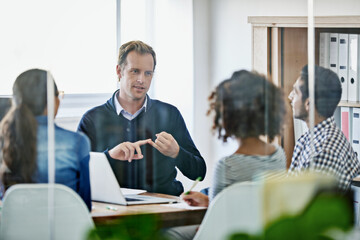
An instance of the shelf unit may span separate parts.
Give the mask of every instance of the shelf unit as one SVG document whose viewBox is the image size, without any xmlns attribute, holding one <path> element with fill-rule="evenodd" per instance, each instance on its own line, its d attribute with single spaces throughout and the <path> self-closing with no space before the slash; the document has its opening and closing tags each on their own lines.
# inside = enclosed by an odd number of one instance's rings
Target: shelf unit
<svg viewBox="0 0 360 240">
<path fill-rule="evenodd" d="M 286 96 L 290 93 L 302 67 L 307 63 L 307 16 L 296 17 L 276 16 L 249 16 L 248 21 L 252 26 L 252 65 L 253 69 L 260 73 L 264 74 L 277 85 L 282 87 Z M 318 64 L 318 57 L 319 38 L 320 32 L 326 32 L 347 33 L 360 34 L 360 16 L 319 16 L 314 19 L 315 27 L 315 63 Z M 288 114 L 286 117 L 285 128 L 280 141 L 285 151 L 287 159 L 287 166 L 291 164 L 291 159 L 295 142 L 294 135 L 293 119 L 290 104 L 287 104 Z M 340 102 L 338 106 L 360 107 L 360 102 Z"/>
</svg>

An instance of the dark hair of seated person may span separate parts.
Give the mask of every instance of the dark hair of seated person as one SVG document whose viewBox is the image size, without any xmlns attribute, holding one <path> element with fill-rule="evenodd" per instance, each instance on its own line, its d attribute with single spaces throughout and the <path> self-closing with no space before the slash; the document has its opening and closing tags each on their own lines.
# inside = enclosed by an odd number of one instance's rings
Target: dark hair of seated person
<svg viewBox="0 0 360 240">
<path fill-rule="evenodd" d="M 1 162 L 0 175 L 5 190 L 11 186 L 18 183 L 33 183 L 32 178 L 36 170 L 37 142 L 37 125 L 36 116 L 43 115 L 47 104 L 47 71 L 36 69 L 31 69 L 20 74 L 17 78 L 13 86 L 13 99 L 11 107 L 0 123 L 0 158 Z M 54 81 L 54 95 L 57 96 L 58 92 L 56 85 Z"/>
<path fill-rule="evenodd" d="M 210 107 L 207 115 L 214 114 L 213 123 L 213 130 L 217 130 L 219 138 L 226 142 L 228 137 L 233 137 L 242 139 L 249 137 L 258 137 L 266 134 L 271 142 L 277 134 L 281 134 L 284 118 L 286 111 L 284 97 L 282 90 L 269 81 L 263 76 L 257 73 L 244 70 L 241 70 L 233 73 L 232 77 L 222 82 L 209 97 Z"/>
</svg>

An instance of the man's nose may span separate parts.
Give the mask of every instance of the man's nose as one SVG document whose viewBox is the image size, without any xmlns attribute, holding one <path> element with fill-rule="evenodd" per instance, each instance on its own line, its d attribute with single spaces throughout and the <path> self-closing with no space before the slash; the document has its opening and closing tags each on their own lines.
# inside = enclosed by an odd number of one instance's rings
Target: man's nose
<svg viewBox="0 0 360 240">
<path fill-rule="evenodd" d="M 137 77 L 137 82 L 143 84 L 145 79 L 145 78 L 144 74 L 140 74 L 138 78 Z"/>
<path fill-rule="evenodd" d="M 292 90 L 288 96 L 288 99 L 291 100 L 293 99 L 293 92 Z"/>
</svg>

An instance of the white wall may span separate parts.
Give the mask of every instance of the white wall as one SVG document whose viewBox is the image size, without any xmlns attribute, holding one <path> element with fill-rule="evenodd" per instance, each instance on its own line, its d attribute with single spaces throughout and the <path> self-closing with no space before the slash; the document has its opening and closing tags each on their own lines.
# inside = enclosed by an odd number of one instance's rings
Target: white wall
<svg viewBox="0 0 360 240">
<path fill-rule="evenodd" d="M 210 30 L 210 5 L 208 0 L 193 0 L 193 22 L 194 38 L 193 42 L 194 48 L 194 105 L 194 141 L 198 149 L 204 158 L 207 164 L 207 174 L 203 182 L 199 183 L 196 189 L 197 190 L 207 187 L 210 183 L 211 168 L 212 154 L 211 148 L 212 146 L 211 142 L 212 136 L 210 132 L 210 121 L 206 114 L 208 104 L 207 102 L 207 98 L 210 92 L 210 87 L 209 80 L 211 79 L 210 74 L 211 52 L 210 45 L 211 47 Z"/>
<path fill-rule="evenodd" d="M 194 0 L 193 10 L 194 14 L 194 57 L 195 85 L 194 89 L 195 95 L 195 121 L 194 125 L 195 131 L 195 140 L 198 147 L 207 162 L 208 170 L 204 185 L 210 184 L 211 180 L 213 164 L 221 157 L 231 154 L 236 150 L 237 146 L 234 142 L 225 145 L 210 134 L 210 123 L 211 119 L 203 116 L 208 107 L 206 99 L 212 89 L 220 82 L 225 79 L 230 77 L 233 71 L 241 69 L 251 69 L 251 26 L 247 21 L 248 16 L 307 16 L 307 0 L 208 0 Z M 314 11 L 315 15 L 360 15 L 360 0 L 315 0 Z"/>
</svg>

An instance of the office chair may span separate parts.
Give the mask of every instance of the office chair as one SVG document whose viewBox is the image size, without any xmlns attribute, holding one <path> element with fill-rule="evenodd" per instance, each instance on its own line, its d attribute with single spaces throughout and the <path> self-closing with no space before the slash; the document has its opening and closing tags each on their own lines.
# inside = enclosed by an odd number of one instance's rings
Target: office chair
<svg viewBox="0 0 360 240">
<path fill-rule="evenodd" d="M 2 206 L 0 230 L 0 239 L 5 239 L 9 240 L 16 239 L 35 239 L 39 240 L 46 239 L 50 239 L 50 231 L 48 199 L 49 188 L 54 188 L 54 228 L 54 239 L 75 239 L 73 240 L 85 239 L 87 232 L 94 227 L 94 223 L 86 205 L 80 197 L 73 190 L 66 186 L 58 184 L 18 184 L 11 187 L 6 191 Z"/>
<path fill-rule="evenodd" d="M 194 240 L 209 239 L 226 239 L 233 233 L 241 231 L 254 234 L 262 230 L 262 213 L 263 215 L 262 206 L 262 185 L 248 182 L 243 182 L 234 184 L 226 188 L 217 195 L 211 203 L 196 235 L 195 236 Z"/>
<path fill-rule="evenodd" d="M 328 176 L 307 174 L 309 175 L 293 177 L 288 177 L 284 179 L 272 179 L 256 182 L 242 182 L 234 184 L 226 188 L 222 191 L 213 199 L 193 240 L 220 239 L 227 239 L 232 234 L 241 232 L 253 235 L 261 233 L 266 225 L 280 216 L 289 214 L 294 215 L 299 213 L 313 197 L 319 188 L 326 187 L 334 187 L 337 183 L 332 177 Z"/>
</svg>

